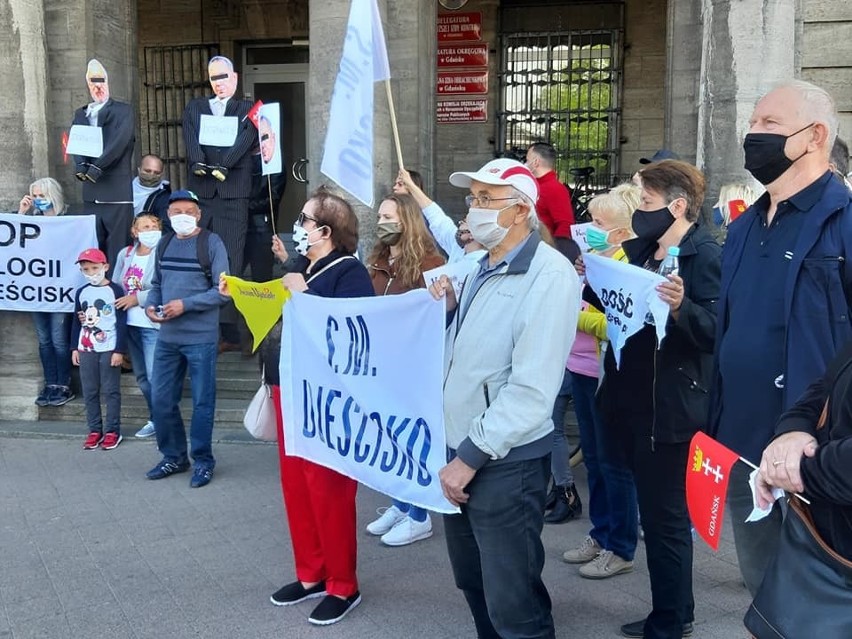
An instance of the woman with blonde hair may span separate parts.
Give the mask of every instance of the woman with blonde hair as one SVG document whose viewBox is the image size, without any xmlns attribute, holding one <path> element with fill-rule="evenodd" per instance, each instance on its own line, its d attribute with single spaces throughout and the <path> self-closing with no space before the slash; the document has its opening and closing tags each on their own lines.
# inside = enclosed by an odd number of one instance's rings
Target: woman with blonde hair
<svg viewBox="0 0 852 639">
<path fill-rule="evenodd" d="M 70 336 L 71 313 L 34 312 L 32 315 L 39 345 L 39 353 L 44 375 L 44 386 L 34 402 L 39 406 L 61 406 L 76 397 L 70 388 L 71 372 Z M 44 177 L 33 182 L 29 187 L 28 193 L 20 200 L 18 213 L 22 215 L 45 216 L 63 215 L 67 210 L 61 185 L 54 178 Z"/>
<path fill-rule="evenodd" d="M 376 295 L 387 295 L 403 293 L 426 286 L 422 273 L 442 265 L 446 262 L 440 255 L 432 237 L 426 227 L 420 207 L 410 194 L 390 194 L 381 202 L 378 212 L 377 241 L 367 261 Z M 380 536 L 383 543 L 390 546 L 403 546 L 430 537 L 432 533 L 431 517 L 424 509 L 395 500 L 392 505 L 383 511 L 379 518 L 369 524 L 366 530 L 371 534 Z"/>
</svg>

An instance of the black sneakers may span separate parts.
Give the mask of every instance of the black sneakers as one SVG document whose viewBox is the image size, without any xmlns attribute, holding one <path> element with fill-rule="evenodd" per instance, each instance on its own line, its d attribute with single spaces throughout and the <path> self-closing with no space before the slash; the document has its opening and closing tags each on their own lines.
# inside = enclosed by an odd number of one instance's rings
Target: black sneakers
<svg viewBox="0 0 852 639">
<path fill-rule="evenodd" d="M 178 463 L 165 460 L 161 460 L 156 466 L 146 473 L 146 477 L 151 480 L 158 480 L 169 476 L 173 474 L 186 472 L 191 467 L 188 461 Z"/>
<path fill-rule="evenodd" d="M 325 582 L 320 582 L 314 586 L 306 589 L 298 580 L 284 586 L 274 593 L 270 598 L 271 603 L 277 606 L 289 606 L 314 598 L 321 597 L 326 595 Z"/>
<path fill-rule="evenodd" d="M 339 621 L 344 617 L 353 609 L 359 605 L 361 601 L 360 593 L 356 591 L 353 595 L 345 599 L 342 599 L 333 595 L 326 595 L 325 597 L 309 616 L 308 621 L 313 624 L 322 626 L 334 624 Z"/>
</svg>

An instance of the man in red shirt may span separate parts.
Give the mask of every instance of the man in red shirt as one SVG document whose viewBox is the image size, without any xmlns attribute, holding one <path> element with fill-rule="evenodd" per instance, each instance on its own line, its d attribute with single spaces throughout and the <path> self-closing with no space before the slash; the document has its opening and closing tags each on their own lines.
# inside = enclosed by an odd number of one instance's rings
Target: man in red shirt
<svg viewBox="0 0 852 639">
<path fill-rule="evenodd" d="M 555 171 L 556 151 L 550 143 L 536 142 L 529 147 L 526 154 L 526 165 L 537 180 L 539 192 L 539 198 L 536 204 L 536 209 L 541 223 L 545 225 L 553 237 L 559 250 L 573 262 L 580 255 L 579 247 L 571 237 L 571 225 L 575 224 L 575 219 L 569 190 L 559 179 Z"/>
</svg>

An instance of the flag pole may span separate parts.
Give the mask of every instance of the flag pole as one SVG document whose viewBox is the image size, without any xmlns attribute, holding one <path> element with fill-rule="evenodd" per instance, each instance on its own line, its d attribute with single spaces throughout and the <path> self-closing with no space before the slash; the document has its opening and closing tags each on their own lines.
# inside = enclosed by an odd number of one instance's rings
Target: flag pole
<svg viewBox="0 0 852 639">
<path fill-rule="evenodd" d="M 385 79 L 385 84 L 391 121 L 393 135 L 399 168 L 404 169 L 404 165 L 398 129 L 394 105 L 390 83 L 390 79 Z"/>
<path fill-rule="evenodd" d="M 759 467 L 754 464 L 740 455 L 739 460 L 743 462 L 750 467 L 755 470 L 759 470 Z M 799 493 L 792 493 L 793 495 L 806 504 L 811 505 L 810 501 Z"/>
<path fill-rule="evenodd" d="M 275 212 L 273 206 L 273 202 L 271 186 L 271 175 L 267 173 L 267 180 L 268 192 L 270 211 L 270 219 L 274 236 L 277 235 L 275 224 Z"/>
</svg>

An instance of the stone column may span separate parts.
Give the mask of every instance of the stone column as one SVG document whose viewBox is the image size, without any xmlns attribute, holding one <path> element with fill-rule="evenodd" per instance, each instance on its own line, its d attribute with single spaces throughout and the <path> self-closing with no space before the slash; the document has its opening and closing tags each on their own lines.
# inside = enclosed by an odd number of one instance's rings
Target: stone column
<svg viewBox="0 0 852 639">
<path fill-rule="evenodd" d="M 686 161 L 694 162 L 696 157 L 698 126 L 697 116 L 699 85 L 701 74 L 702 50 L 702 0 L 678 0 L 668 2 L 668 18 L 666 50 L 666 93 L 664 147 L 673 151 Z"/>
<path fill-rule="evenodd" d="M 1 0 L 0 5 L 0 73 L 5 87 L 0 96 L 0 157 L 4 158 L 4 178 L 0 184 L 0 211 L 17 211 L 19 201 L 33 179 L 48 174 L 47 92 L 47 58 L 42 0 Z M 26 312 L 0 312 L 0 388 L 0 419 L 36 419 L 37 411 L 33 401 L 40 387 L 41 374 L 33 328 Z M 2 248 L 0 248 L 0 272 L 6 271 Z M 0 284 L 7 281 L 6 275 L 0 275 Z"/>
<path fill-rule="evenodd" d="M 793 78 L 796 70 L 795 52 L 797 19 L 796 0 L 776 0 L 772 2 L 744 2 L 740 0 L 703 0 L 702 60 L 698 100 L 698 124 L 696 164 L 704 170 L 708 180 L 708 201 L 715 202 L 721 185 L 736 181 L 752 182 L 751 176 L 743 169 L 742 140 L 748 129 L 748 122 L 756 101 L 777 82 Z"/>
<path fill-rule="evenodd" d="M 378 4 L 382 14 L 392 78 L 391 83 L 400 133 L 404 162 L 430 178 L 433 171 L 433 144 L 434 100 L 431 83 L 434 61 L 435 3 L 424 3 L 417 0 L 380 0 Z M 331 96 L 338 70 L 350 3 L 311 0 L 309 8 L 310 66 L 308 92 L 311 109 L 308 120 L 309 132 L 309 190 L 332 181 L 319 173 L 327 128 Z M 397 171 L 396 154 L 392 137 L 386 91 L 383 83 L 377 83 L 375 87 L 373 128 L 374 132 L 373 151 L 376 207 L 380 197 L 388 191 Z M 375 213 L 348 196 L 360 219 L 360 250 L 363 258 L 372 245 L 375 235 Z"/>
</svg>

